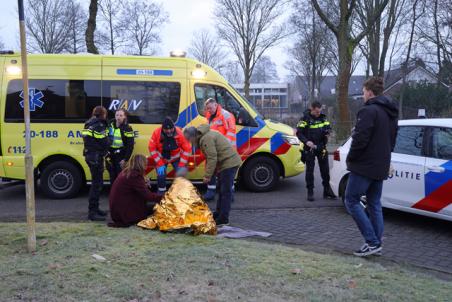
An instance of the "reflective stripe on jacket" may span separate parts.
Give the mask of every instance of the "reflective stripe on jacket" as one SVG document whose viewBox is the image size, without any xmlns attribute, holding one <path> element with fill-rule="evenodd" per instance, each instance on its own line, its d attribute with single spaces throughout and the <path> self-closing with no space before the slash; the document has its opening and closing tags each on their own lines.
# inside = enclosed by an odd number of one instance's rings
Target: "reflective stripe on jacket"
<svg viewBox="0 0 452 302">
<path fill-rule="evenodd" d="M 210 125 L 210 129 L 215 130 L 219 132 L 225 136 L 232 146 L 236 146 L 236 123 L 234 115 L 221 107 L 222 106 L 218 104 L 216 116 L 211 119 L 211 114 L 208 112 L 206 112 L 206 117 Z"/>
<path fill-rule="evenodd" d="M 324 114 L 320 114 L 319 118 L 311 115 L 309 109 L 304 115 L 297 125 L 297 135 L 300 140 L 305 144 L 309 141 L 311 141 L 321 149 L 325 148 L 328 140 L 328 135 L 331 130 L 331 126 L 329 122 Z M 307 150 L 309 148 L 306 146 Z"/>
<path fill-rule="evenodd" d="M 191 145 L 185 138 L 182 131 L 179 127 L 176 127 L 176 133 L 174 138 L 177 145 L 177 149 L 171 151 L 171 158 L 167 160 L 162 155 L 163 149 L 163 145 L 161 141 L 162 135 L 162 127 L 158 127 L 153 133 L 149 141 L 148 149 L 153 160 L 157 168 L 169 163 L 179 160 L 178 167 L 184 167 L 187 165 L 191 152 Z"/>
<path fill-rule="evenodd" d="M 118 128 L 116 125 L 116 121 L 112 120 L 109 125 L 109 136 L 111 143 L 110 148 L 114 151 L 120 150 L 121 157 L 127 162 L 131 156 L 133 152 L 135 141 L 135 135 L 133 130 L 131 126 L 127 123 L 121 124 Z"/>
<path fill-rule="evenodd" d="M 84 128 L 82 131 L 82 135 L 84 143 L 84 155 L 88 152 L 99 152 L 103 154 L 106 154 L 109 147 L 110 143 L 108 136 L 107 123 L 105 120 L 94 117 L 92 117 L 84 124 Z"/>
</svg>

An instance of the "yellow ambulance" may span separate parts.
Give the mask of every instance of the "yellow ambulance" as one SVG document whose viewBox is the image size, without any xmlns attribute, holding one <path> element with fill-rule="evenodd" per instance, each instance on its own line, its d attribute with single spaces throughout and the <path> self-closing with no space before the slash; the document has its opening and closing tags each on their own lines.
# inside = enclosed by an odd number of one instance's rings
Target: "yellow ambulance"
<svg viewBox="0 0 452 302">
<path fill-rule="evenodd" d="M 148 154 L 148 141 L 152 133 L 162 122 L 166 116 L 172 117 L 181 128 L 191 125 L 196 126 L 206 122 L 203 116 L 203 105 L 206 98 L 213 97 L 227 110 L 235 115 L 237 122 L 237 147 L 243 161 L 238 177 L 248 189 L 259 192 L 268 191 L 275 187 L 280 178 L 298 175 L 304 171 L 304 166 L 300 159 L 300 144 L 291 127 L 265 119 L 213 69 L 194 60 L 183 57 L 169 57 L 165 58 L 126 56 L 79 55 L 29 55 L 29 99 L 31 114 L 32 151 L 36 178 L 43 193 L 52 198 L 67 198 L 75 196 L 83 185 L 92 178 L 82 155 L 83 143 L 81 132 L 84 123 L 90 116 L 92 109 L 100 104 L 108 109 L 109 117 L 113 118 L 115 109 L 124 108 L 130 112 L 129 121 L 135 132 L 136 142 L 134 153 Z M 23 96 L 19 53 L 6 52 L 0 55 L 0 174 L 1 179 L 24 179 L 24 152 Z M 202 179 L 205 162 L 200 152 L 193 152 L 189 164 L 188 178 L 196 182 Z M 153 169 L 149 175 L 151 179 L 156 180 L 156 173 Z"/>
</svg>

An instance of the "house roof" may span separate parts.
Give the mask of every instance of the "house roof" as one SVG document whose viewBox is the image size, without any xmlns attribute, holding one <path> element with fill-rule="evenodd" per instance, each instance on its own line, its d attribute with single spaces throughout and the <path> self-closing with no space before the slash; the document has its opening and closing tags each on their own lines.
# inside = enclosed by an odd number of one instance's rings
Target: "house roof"
<svg viewBox="0 0 452 302">
<path fill-rule="evenodd" d="M 392 69 L 394 70 L 385 71 L 384 83 L 385 81 L 385 91 L 389 90 L 401 80 L 402 80 L 403 74 L 402 68 Z M 362 87 L 367 77 L 363 75 L 352 75 L 350 79 L 349 86 L 349 96 L 356 96 L 362 94 Z M 335 95 L 331 91 L 335 91 L 336 83 L 336 76 L 325 76 L 320 86 L 320 95 L 324 97 Z M 407 75 L 418 69 L 426 73 L 435 78 L 437 78 L 437 75 L 429 70 L 425 66 L 422 62 L 416 62 L 408 66 Z M 295 82 L 295 83 L 304 96 L 308 96 L 308 88 L 306 84 L 306 77 L 301 77 L 297 76 Z M 442 83 L 443 85 L 448 86 L 446 84 Z"/>
</svg>

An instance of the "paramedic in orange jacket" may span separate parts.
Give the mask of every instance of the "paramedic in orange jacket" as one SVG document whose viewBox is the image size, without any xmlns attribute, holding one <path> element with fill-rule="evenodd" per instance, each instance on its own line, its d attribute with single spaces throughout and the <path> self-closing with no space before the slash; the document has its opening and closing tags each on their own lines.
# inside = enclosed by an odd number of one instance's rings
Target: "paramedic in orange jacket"
<svg viewBox="0 0 452 302">
<path fill-rule="evenodd" d="M 175 125 L 171 118 L 167 117 L 163 122 L 161 127 L 156 129 L 153 133 L 148 146 L 151 156 L 154 161 L 157 174 L 158 194 L 164 194 L 166 190 L 166 183 L 167 165 L 172 164 L 177 176 L 184 176 L 188 173 L 187 166 L 191 150 L 191 145 L 185 138 L 181 129 L 175 126 Z"/>
<path fill-rule="evenodd" d="M 224 135 L 233 147 L 236 147 L 236 123 L 234 115 L 228 111 L 222 108 L 220 104 L 218 104 L 216 100 L 212 98 L 206 99 L 204 110 L 205 108 L 205 116 L 210 126 L 210 130 L 215 130 L 219 132 Z M 213 200 L 215 198 L 216 190 L 216 177 L 212 177 L 210 182 L 208 184 L 208 189 L 203 198 L 207 201 Z"/>
</svg>

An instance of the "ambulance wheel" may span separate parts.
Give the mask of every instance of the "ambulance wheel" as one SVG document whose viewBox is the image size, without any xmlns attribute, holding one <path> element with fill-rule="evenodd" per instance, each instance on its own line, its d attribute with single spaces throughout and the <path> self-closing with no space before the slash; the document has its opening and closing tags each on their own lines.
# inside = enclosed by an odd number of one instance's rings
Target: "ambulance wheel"
<svg viewBox="0 0 452 302">
<path fill-rule="evenodd" d="M 250 191 L 257 192 L 265 192 L 269 191 L 275 187 L 279 181 L 280 173 L 278 164 L 272 159 L 268 157 L 259 156 L 251 159 L 246 163 L 243 169 L 242 175 L 244 184 Z"/>
<path fill-rule="evenodd" d="M 44 167 L 40 179 L 40 188 L 47 197 L 54 199 L 61 199 L 74 197 L 80 190 L 82 186 L 82 174 L 78 167 L 67 161 L 55 161 Z"/>
</svg>

